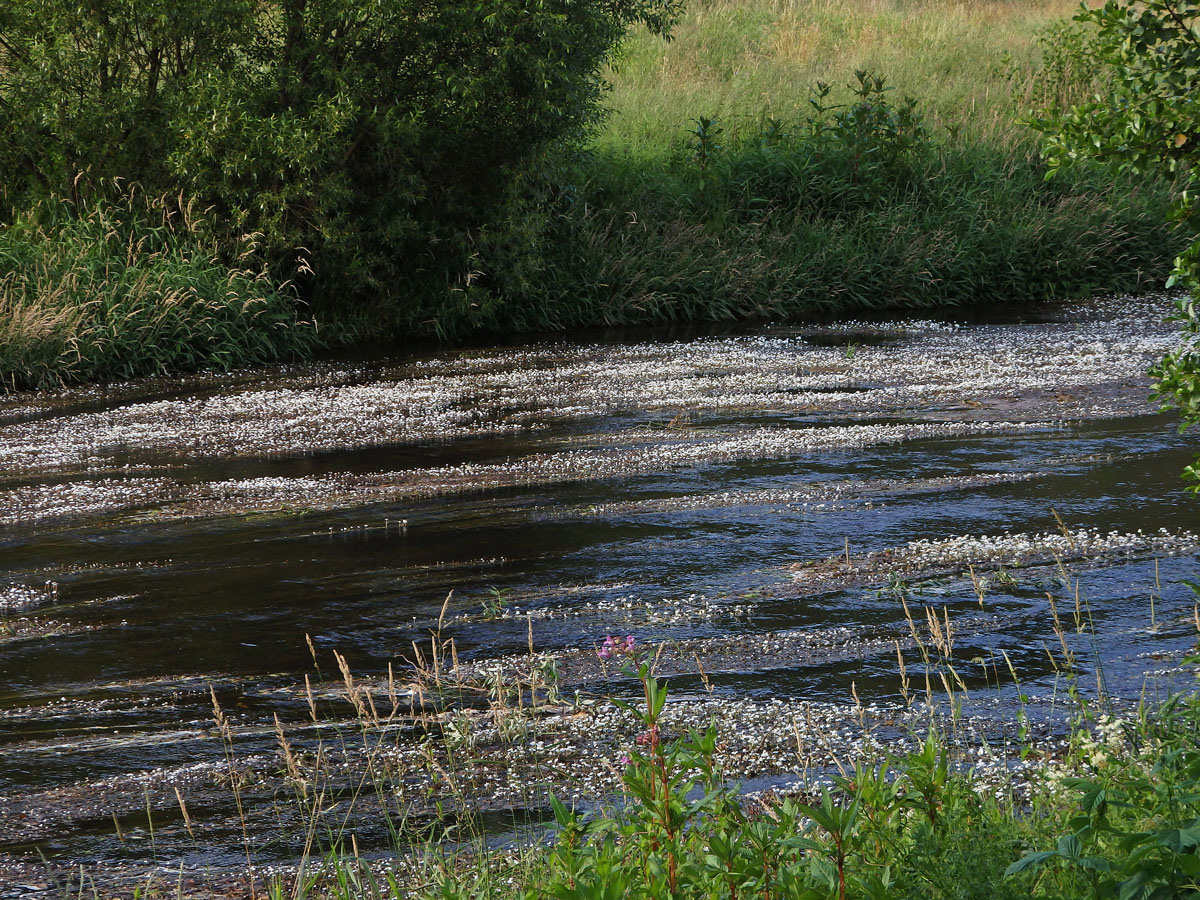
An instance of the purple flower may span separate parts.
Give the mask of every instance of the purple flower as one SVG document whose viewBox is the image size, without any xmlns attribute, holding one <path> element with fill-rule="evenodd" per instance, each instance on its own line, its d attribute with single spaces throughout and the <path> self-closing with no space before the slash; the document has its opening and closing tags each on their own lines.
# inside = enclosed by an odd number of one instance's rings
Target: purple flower
<svg viewBox="0 0 1200 900">
<path fill-rule="evenodd" d="M 598 657 L 602 660 L 608 660 L 616 656 L 633 657 L 636 642 L 633 634 L 622 638 L 610 635 L 605 637 L 602 645 L 596 652 Z"/>
</svg>

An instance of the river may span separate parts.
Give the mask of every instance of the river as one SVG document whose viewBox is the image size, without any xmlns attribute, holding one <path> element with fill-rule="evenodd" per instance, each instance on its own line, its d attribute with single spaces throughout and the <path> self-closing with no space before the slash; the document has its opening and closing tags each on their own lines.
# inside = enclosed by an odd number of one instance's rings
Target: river
<svg viewBox="0 0 1200 900">
<path fill-rule="evenodd" d="M 616 787 L 614 762 L 635 732 L 602 698 L 632 687 L 594 654 L 606 635 L 630 636 L 657 653 L 680 728 L 717 717 L 727 766 L 750 790 L 783 789 L 803 774 L 908 743 L 917 710 L 948 716 L 962 752 L 1011 771 L 1022 732 L 1052 752 L 1069 690 L 1117 704 L 1191 684 L 1180 660 L 1196 641 L 1195 594 L 1181 581 L 1197 576 L 1197 505 L 1178 477 L 1197 445 L 1150 402 L 1146 367 L 1176 342 L 1166 297 L 1110 299 L 976 317 L 838 322 L 694 336 L 610 335 L 342 362 L 0 397 L 0 896 L 58 896 L 56 877 L 93 878 L 103 886 L 148 876 L 212 886 L 244 868 L 294 865 L 307 833 L 279 731 L 304 767 L 314 760 L 343 773 L 323 776 L 338 797 L 386 736 L 392 777 L 383 797 L 336 813 L 365 853 L 385 854 L 392 840 L 381 814 L 427 816 L 440 795 L 476 798 L 503 836 L 514 815 L 544 816 L 548 789 L 591 803 Z M 927 694 L 921 651 L 938 645 L 930 614 L 948 627 Z M 437 769 L 470 760 L 468 787 L 439 785 Z M 457 704 L 435 695 L 442 678 L 456 683 Z M 502 679 L 523 683 L 506 701 Z M 530 713 L 499 716 L 506 702 Z"/>
</svg>

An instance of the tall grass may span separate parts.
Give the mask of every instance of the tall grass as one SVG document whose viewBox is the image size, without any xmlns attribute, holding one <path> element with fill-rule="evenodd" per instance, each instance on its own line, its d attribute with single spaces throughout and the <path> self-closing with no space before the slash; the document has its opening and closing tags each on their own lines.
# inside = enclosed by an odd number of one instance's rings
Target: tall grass
<svg viewBox="0 0 1200 900">
<path fill-rule="evenodd" d="M 536 648 L 530 621 L 528 655 L 461 663 L 455 639 L 446 629 L 449 595 L 426 642 L 413 642 L 410 669 L 360 678 L 337 651 L 325 681 L 316 647 L 308 640 L 318 679 L 304 678 L 305 721 L 274 722 L 279 755 L 262 769 L 256 729 L 235 729 L 212 691 L 214 720 L 247 860 L 246 895 L 281 900 L 658 900 L 662 898 L 796 900 L 863 898 L 1194 898 L 1200 889 L 1200 700 L 1193 691 L 1134 707 L 1101 692 L 1100 661 L 1072 648 L 1093 626 L 1077 607 L 1073 627 L 1050 599 L 1046 653 L 1070 700 L 1063 742 L 1031 739 L 1022 683 L 1005 650 L 985 664 L 970 639 L 960 646 L 948 606 L 918 601 L 919 588 L 890 573 L 884 589 L 904 610 L 910 649 L 895 645 L 903 706 L 865 707 L 853 683 L 843 729 L 793 718 L 797 783 L 754 797 L 745 796 L 729 771 L 720 722 L 685 732 L 669 709 L 668 685 L 654 673 L 663 645 L 641 645 L 632 637 L 607 637 L 596 652 L 620 697 L 567 699 L 558 671 Z M 963 717 L 964 702 L 992 690 L 1014 698 L 1019 737 L 1010 745 L 1003 728 L 985 748 Z M 278 817 L 270 852 L 291 846 L 299 864 L 292 873 L 256 871 L 251 820 L 262 824 L 264 804 Z M 581 785 L 569 735 L 574 727 L 609 737 L 584 759 L 615 777 Z M 1005 584 L 1012 575 L 970 568 L 958 586 L 972 585 L 982 609 L 989 584 Z M 184 888 L 152 880 L 133 895 L 183 900 Z M 1079 581 L 1061 560 L 1056 560 L 1061 587 L 1079 603 Z M 496 784 L 519 780 L 521 797 L 497 808 Z M 192 839 L 203 826 L 176 790 L 183 825 Z M 486 619 L 503 613 L 505 599 L 498 590 L 482 607 Z M 62 890 L 72 900 L 101 896 L 82 884 Z M 240 756 L 245 738 L 255 741 L 257 763 Z M 577 786 L 587 811 L 562 801 Z M 1195 672 L 1200 643 L 1179 662 Z M 595 715 L 609 704 L 621 715 Z M 697 656 L 700 682 L 710 685 Z"/>
<path fill-rule="evenodd" d="M 884 72 L 899 89 L 920 97 L 934 128 L 953 127 L 968 135 L 1031 144 L 1033 138 L 1017 125 L 1014 118 L 1044 99 L 1040 75 L 1044 48 L 1037 40 L 1078 8 L 1077 0 L 855 0 L 692 0 L 670 44 L 647 34 L 631 34 L 612 75 L 611 115 L 596 142 L 601 149 L 655 155 L 679 140 L 690 119 L 701 114 L 733 122 L 751 120 L 763 114 L 787 118 L 805 110 L 808 86 L 821 80 L 840 87 L 851 81 L 856 68 Z M 1068 73 L 1072 100 L 1086 92 L 1090 70 Z"/>
<path fill-rule="evenodd" d="M 253 241 L 244 238 L 231 265 L 227 258 L 227 244 L 216 236 L 206 216 L 173 198 L 152 198 L 128 189 L 109 199 L 77 205 L 64 200 L 49 200 L 0 227 L 0 384 L 7 388 L 49 387 L 71 382 L 112 379 L 262 363 L 310 352 L 316 343 L 315 327 L 298 319 L 296 296 L 252 263 Z"/>
<path fill-rule="evenodd" d="M 720 766 L 718 728 L 671 735 L 664 723 L 668 686 L 654 676 L 655 651 L 636 647 L 633 638 L 607 638 L 598 652 L 643 689 L 641 702 L 613 700 L 636 719 L 641 732 L 621 762 L 621 795 L 584 814 L 550 797 L 555 822 L 543 839 L 501 848 L 470 825 L 470 771 L 479 769 L 472 737 L 490 720 L 505 742 L 534 728 L 537 698 L 546 685 L 531 674 L 527 687 L 533 708 L 507 705 L 505 695 L 525 696 L 520 683 L 491 689 L 487 715 L 462 716 L 464 685 L 453 648 L 434 637 L 427 657 L 414 647 L 424 729 L 438 737 L 446 756 L 428 756 L 434 783 L 447 805 L 420 844 L 398 831 L 395 858 L 362 857 L 352 828 L 305 844 L 306 861 L 296 879 L 269 880 L 267 896 L 343 900 L 422 898 L 445 900 L 658 900 L 663 897 L 786 900 L 845 900 L 849 898 L 1011 898 L 1194 897 L 1200 886 L 1200 700 L 1187 695 L 1118 716 L 1086 701 L 1073 689 L 1080 672 L 1054 615 L 1063 650 L 1060 663 L 1077 704 L 1064 751 L 1050 760 L 1032 745 L 1019 748 L 1026 776 L 1014 776 L 1018 766 L 984 775 L 971 768 L 958 739 L 934 713 L 944 686 L 953 729 L 966 686 L 957 673 L 949 613 L 943 622 L 932 606 L 921 623 L 904 605 L 919 659 L 909 661 L 916 676 L 924 675 L 929 730 L 912 734 L 915 750 L 838 767 L 784 796 L 744 797 Z M 392 795 L 380 742 L 399 709 L 391 674 L 378 704 L 338 658 L 347 696 L 356 713 L 376 790 Z M 324 775 L 307 772 L 279 727 L 280 746 L 301 807 L 321 807 Z M 902 655 L 899 674 L 910 707 L 921 690 L 910 692 Z M 391 714 L 380 716 L 389 695 Z"/>
<path fill-rule="evenodd" d="M 627 325 L 748 319 L 793 319 L 865 310 L 914 309 L 973 304 L 1032 303 L 1109 291 L 1145 290 L 1162 284 L 1183 241 L 1163 222 L 1173 188 L 1165 182 L 1117 183 L 1103 173 L 1074 172 L 1048 182 L 1034 147 L 936 133 L 921 110 L 872 80 L 845 104 L 818 91 L 806 114 L 729 123 L 713 117 L 698 117 L 688 138 L 654 157 L 596 151 L 575 171 L 582 183 L 557 190 L 523 225 L 531 237 L 521 244 L 480 242 L 484 288 L 506 299 L 476 321 L 487 327 L 539 330 L 594 325 Z"/>
<path fill-rule="evenodd" d="M 1104 292 L 1145 290 L 1162 285 L 1185 242 L 1164 221 L 1174 186 L 1162 180 L 1116 182 L 1105 172 L 1074 171 L 1047 181 L 1034 132 L 1020 122 L 1031 113 L 1079 101 L 1097 87 L 1088 52 L 1093 33 L 1069 19 L 1075 0 L 952 2 L 948 0 L 869 0 L 851 4 L 822 0 L 698 0 L 690 5 L 672 41 L 632 34 L 613 76 L 612 114 L 585 153 L 523 180 L 505 215 L 477 237 L 472 274 L 441 307 L 396 323 L 396 331 L 454 337 L 464 333 L 755 319 L 794 319 L 872 309 L 914 309 L 963 304 L 1034 303 Z"/>
</svg>

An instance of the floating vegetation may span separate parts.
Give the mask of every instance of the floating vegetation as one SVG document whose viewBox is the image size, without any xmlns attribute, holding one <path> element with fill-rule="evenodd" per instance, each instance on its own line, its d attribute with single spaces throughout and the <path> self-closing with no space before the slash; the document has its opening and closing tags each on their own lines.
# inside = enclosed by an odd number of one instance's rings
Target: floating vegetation
<svg viewBox="0 0 1200 900">
<path fill-rule="evenodd" d="M 817 482 L 801 488 L 729 491 L 664 498 L 596 504 L 578 512 L 583 515 L 596 517 L 640 513 L 657 513 L 745 506 L 766 506 L 777 507 L 800 506 L 809 511 L 853 509 L 855 505 L 868 505 L 888 497 L 971 489 L 1023 482 L 1046 476 L 1044 472 L 994 472 L 916 479 L 861 479 Z"/>
<path fill-rule="evenodd" d="M 986 535 L 981 536 L 965 535 L 941 539 L 919 539 L 900 547 L 871 552 L 861 556 L 833 555 L 823 560 L 795 564 L 792 568 L 795 585 L 805 591 L 823 591 L 884 581 L 890 578 L 910 579 L 945 574 L 965 574 L 969 565 L 990 568 L 1042 566 L 1081 560 L 1093 563 L 1140 557 L 1188 554 L 1200 550 L 1200 536 L 1190 531 L 1171 532 L 1164 528 L 1156 533 L 1102 533 L 1094 529 L 1082 529 L 1057 533 Z"/>
<path fill-rule="evenodd" d="M 45 519 L 118 512 L 125 509 L 162 511 L 175 516 L 223 515 L 292 507 L 330 509 L 368 503 L 419 500 L 469 491 L 645 475 L 666 469 L 785 457 L 824 450 L 844 450 L 917 440 L 1021 432 L 1047 427 L 1025 423 L 981 422 L 971 423 L 937 422 L 899 425 L 855 425 L 802 428 L 763 428 L 743 430 L 731 435 L 590 450 L 578 450 L 528 455 L 505 463 L 472 463 L 377 473 L 298 477 L 266 477 L 199 483 L 161 479 L 97 480 L 49 483 L 0 492 L 0 524 L 28 524 Z"/>
<path fill-rule="evenodd" d="M 22 524 L 143 511 L 159 516 L 220 515 L 291 508 L 327 509 L 369 502 L 392 502 L 471 490 L 634 476 L 674 468 L 768 459 L 899 442 L 1056 427 L 1064 421 L 1144 414 L 1149 410 L 1144 371 L 1179 338 L 1161 319 L 1170 304 L 1166 297 L 1121 298 L 1071 308 L 1076 321 L 966 327 L 914 320 L 887 326 L 888 340 L 862 346 L 848 359 L 842 349 L 811 342 L 809 332 L 624 345 L 540 345 L 501 351 L 458 354 L 374 370 L 297 368 L 264 383 L 231 378 L 225 391 L 210 379 L 201 394 L 135 402 L 119 391 L 120 406 L 60 413 L 31 397 L 26 417 L 11 401 L 0 429 L 0 524 Z M 408 465 L 389 468 L 385 453 L 370 467 L 311 466 L 305 459 L 365 448 L 410 448 Z M 746 503 L 840 504 L 873 491 L 862 484 L 845 497 L 809 495 L 806 488 L 746 495 Z M 209 475 L 209 459 L 261 460 L 282 472 L 230 478 Z M 563 434 L 601 419 L 625 423 L 625 429 Z M 470 444 L 485 437 L 496 442 L 495 459 Z M 827 328 L 861 334 L 865 326 L 851 323 Z M 976 479 L 1032 476 L 978 473 Z M 687 427 L 649 427 L 684 420 Z M 751 417 L 731 426 L 729 416 Z"/>
<path fill-rule="evenodd" d="M 1024 785 L 1063 750 L 1065 696 L 1120 697 L 1176 678 L 1194 640 L 1193 596 L 1178 584 L 1193 575 L 1200 541 L 1164 495 L 1188 447 L 1167 419 L 1154 417 L 1141 370 L 1175 334 L 1153 323 L 1155 302 L 1124 298 L 1078 307 L 1035 324 L 857 323 L 673 343 L 541 344 L 364 367 L 324 366 L 147 384 L 141 401 L 134 385 L 0 403 L 0 520 L 8 572 L 0 588 L 0 723 L 0 881 L 52 885 L 30 854 L 85 860 L 102 896 L 132 870 L 212 888 L 247 867 L 293 875 L 311 827 L 356 838 L 364 859 L 478 816 L 490 841 L 548 816 L 550 793 L 590 806 L 610 801 L 645 729 L 606 696 L 629 700 L 638 685 L 595 651 L 632 635 L 674 692 L 659 721 L 668 739 L 717 721 L 717 762 L 758 796 L 803 796 L 858 760 L 914 750 L 932 722 L 946 734 L 957 765 L 975 764 L 997 786 Z M 1052 502 L 1073 527 L 1055 530 Z"/>
</svg>

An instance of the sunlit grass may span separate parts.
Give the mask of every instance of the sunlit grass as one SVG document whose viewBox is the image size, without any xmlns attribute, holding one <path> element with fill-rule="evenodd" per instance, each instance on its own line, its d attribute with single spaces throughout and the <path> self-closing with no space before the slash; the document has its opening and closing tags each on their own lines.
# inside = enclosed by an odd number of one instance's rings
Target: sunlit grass
<svg viewBox="0 0 1200 900">
<path fill-rule="evenodd" d="M 316 342 L 312 326 L 298 322 L 296 299 L 247 257 L 228 261 L 203 215 L 171 199 L 147 198 L 133 190 L 108 201 L 77 204 L 50 199 L 0 228 L 0 389 L 50 387 L 70 382 L 124 378 L 262 363 L 309 351 Z"/>
<path fill-rule="evenodd" d="M 642 32 L 630 35 L 612 77 L 611 115 L 596 139 L 597 147 L 653 153 L 680 139 L 696 115 L 717 116 L 731 124 L 739 120 L 756 121 L 765 115 L 787 118 L 806 111 L 809 86 L 821 80 L 842 88 L 859 68 L 885 74 L 897 93 L 918 96 L 930 124 L 962 126 L 965 133 L 1032 142 L 1014 119 L 1028 106 L 1036 91 L 1037 36 L 1051 24 L 1067 19 L 1078 5 L 1074 0 L 982 0 L 968 3 L 945 0 L 871 0 L 849 3 L 832 0 L 695 0 L 688 8 L 669 43 Z"/>
</svg>

